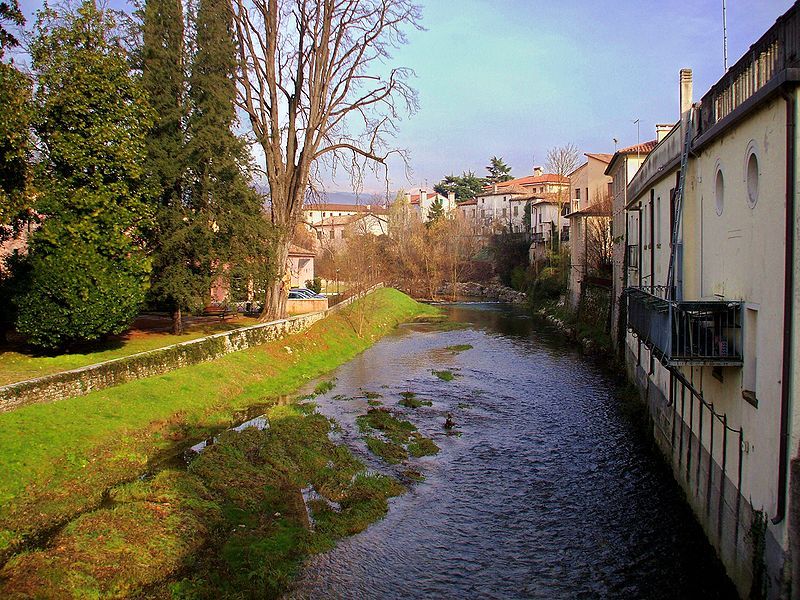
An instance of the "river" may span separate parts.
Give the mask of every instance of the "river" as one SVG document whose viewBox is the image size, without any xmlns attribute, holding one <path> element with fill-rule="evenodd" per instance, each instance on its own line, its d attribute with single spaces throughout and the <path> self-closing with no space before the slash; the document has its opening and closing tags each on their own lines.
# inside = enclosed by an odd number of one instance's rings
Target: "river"
<svg viewBox="0 0 800 600">
<path fill-rule="evenodd" d="M 409 465 L 423 473 L 425 481 L 410 485 L 409 492 L 392 500 L 387 518 L 306 562 L 289 598 L 735 598 L 735 592 L 666 468 L 642 431 L 642 425 L 618 397 L 614 380 L 563 342 L 547 326 L 511 308 L 496 304 L 464 304 L 445 307 L 451 321 L 470 323 L 468 327 L 451 330 L 415 325 L 406 325 L 336 371 L 336 388 L 317 399 L 320 411 L 340 422 L 340 438 L 374 469 L 401 475 Z M 368 452 L 356 429 L 355 417 L 367 411 L 367 399 L 341 400 L 361 395 L 366 391 L 379 392 L 386 407 L 414 423 L 441 447 L 440 453 L 392 468 Z M 397 404 L 406 390 L 433 402 L 431 407 L 405 408 Z M 442 424 L 450 412 L 457 428 L 448 434 Z M 456 378 L 445 382 L 432 371 L 452 370 Z M 444 350 L 455 345 L 473 346 L 465 351 Z"/>
</svg>

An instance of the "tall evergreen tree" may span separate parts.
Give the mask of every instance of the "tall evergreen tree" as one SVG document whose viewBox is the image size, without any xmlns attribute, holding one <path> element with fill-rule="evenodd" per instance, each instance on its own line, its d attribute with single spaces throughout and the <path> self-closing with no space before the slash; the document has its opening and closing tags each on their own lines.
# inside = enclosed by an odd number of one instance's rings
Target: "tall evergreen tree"
<svg viewBox="0 0 800 600">
<path fill-rule="evenodd" d="M 191 174 L 191 201 L 195 214 L 204 215 L 205 231 L 212 235 L 208 245 L 214 277 L 229 281 L 232 276 L 252 280 L 262 279 L 269 234 L 268 221 L 264 218 L 261 199 L 250 187 L 250 161 L 247 145 L 233 132 L 237 119 L 235 106 L 237 61 L 229 3 L 224 0 L 199 0 L 195 22 L 195 53 L 192 60 L 189 92 L 190 116 L 188 122 L 187 151 L 189 170 Z"/>
<path fill-rule="evenodd" d="M 445 216 L 443 202 L 438 196 L 431 204 L 428 213 L 426 225 L 430 225 L 437 222 Z"/>
<path fill-rule="evenodd" d="M 486 168 L 489 174 L 485 179 L 488 184 L 492 184 L 504 182 L 513 179 L 513 177 L 510 173 L 512 168 L 506 164 L 503 160 L 504 159 L 493 156 L 490 160 L 490 164 Z"/>
<path fill-rule="evenodd" d="M 12 64 L 4 61 L 6 50 L 20 45 L 17 39 L 7 28 L 5 21 L 17 26 L 22 26 L 25 21 L 17 0 L 0 0 L 0 240 L 11 233 L 28 205 L 28 191 L 30 179 L 31 138 L 30 133 L 32 87 L 30 79 Z"/>
<path fill-rule="evenodd" d="M 486 183 L 485 180 L 478 177 L 471 171 L 464 171 L 461 176 L 449 175 L 434 186 L 434 190 L 442 195 L 446 196 L 451 192 L 455 193 L 456 200 L 460 202 L 471 199 L 482 192 Z"/>
<path fill-rule="evenodd" d="M 206 228 L 192 208 L 184 186 L 186 171 L 185 127 L 187 114 L 184 21 L 181 0 L 147 0 L 144 7 L 141 61 L 143 85 L 156 120 L 147 137 L 147 168 L 158 199 L 155 215 L 155 226 L 151 236 L 153 267 L 151 283 L 151 294 L 154 300 L 169 307 L 173 317 L 173 333 L 182 333 L 182 313 L 183 309 L 200 307 L 208 297 L 210 283 Z"/>
<path fill-rule="evenodd" d="M 142 183 L 148 113 L 140 84 L 131 77 L 127 60 L 114 33 L 116 24 L 110 12 L 98 10 L 92 0 L 87 0 L 73 13 L 59 14 L 47 8 L 38 15 L 32 52 L 33 66 L 38 82 L 35 100 L 36 133 L 42 145 L 41 171 L 38 175 L 37 210 L 45 216 L 41 227 L 32 235 L 21 294 L 15 299 L 18 307 L 17 328 L 35 344 L 53 349 L 119 332 L 128 327 L 143 302 L 149 266 L 142 250 L 138 234 L 146 219 L 148 203 Z"/>
</svg>

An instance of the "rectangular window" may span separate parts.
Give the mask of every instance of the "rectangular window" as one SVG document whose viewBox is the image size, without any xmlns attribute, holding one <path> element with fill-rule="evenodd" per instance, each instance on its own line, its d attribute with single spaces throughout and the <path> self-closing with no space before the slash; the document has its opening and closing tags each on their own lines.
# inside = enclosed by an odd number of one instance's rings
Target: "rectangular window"
<svg viewBox="0 0 800 600">
<path fill-rule="evenodd" d="M 580 200 L 581 196 L 581 192 L 580 188 L 575 188 L 575 199 Z"/>
<path fill-rule="evenodd" d="M 660 195 L 656 201 L 655 215 L 656 221 L 656 242 L 660 247 L 662 239 L 661 241 L 662 234 L 661 231 L 662 216 L 661 213 L 661 200 Z"/>
<path fill-rule="evenodd" d="M 481 217 L 484 218 L 485 218 L 485 209 L 481 209 Z"/>
<path fill-rule="evenodd" d="M 513 211 L 513 213 L 516 217 L 518 214 L 518 206 L 514 206 Z"/>
</svg>

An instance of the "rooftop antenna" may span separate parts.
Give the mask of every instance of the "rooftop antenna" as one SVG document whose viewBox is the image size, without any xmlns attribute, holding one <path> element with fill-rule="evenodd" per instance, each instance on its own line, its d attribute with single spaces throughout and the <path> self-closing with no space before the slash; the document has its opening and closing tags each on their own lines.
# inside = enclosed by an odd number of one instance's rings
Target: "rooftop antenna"
<svg viewBox="0 0 800 600">
<path fill-rule="evenodd" d="M 726 73 L 728 69 L 728 59 L 727 36 L 727 28 L 726 5 L 726 1 L 722 0 L 722 8 L 723 30 L 723 47 L 724 69 Z"/>
<path fill-rule="evenodd" d="M 612 138 L 614 144 L 615 152 L 615 153 L 617 152 L 618 140 L 617 138 Z"/>
</svg>

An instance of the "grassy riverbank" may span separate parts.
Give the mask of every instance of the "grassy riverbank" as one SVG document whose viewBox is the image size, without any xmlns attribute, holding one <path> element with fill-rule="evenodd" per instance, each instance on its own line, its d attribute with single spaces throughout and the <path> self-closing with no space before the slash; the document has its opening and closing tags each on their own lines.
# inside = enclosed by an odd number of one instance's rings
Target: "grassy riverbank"
<svg viewBox="0 0 800 600">
<path fill-rule="evenodd" d="M 188 325 L 184 334 L 176 335 L 161 331 L 153 331 L 145 329 L 135 329 L 107 341 L 92 344 L 90 348 L 52 356 L 35 354 L 30 351 L 7 347 L 0 348 L 0 386 L 82 367 L 199 338 L 211 334 L 243 327 L 257 323 L 257 319 L 241 316 L 226 320 L 205 320 Z"/>
<path fill-rule="evenodd" d="M 435 314 L 433 309 L 416 302 L 393 289 L 383 289 L 320 322 L 304 333 L 205 363 L 55 403 L 27 406 L 12 412 L 0 414 L 0 507 L 0 559 L 4 559 L 56 527 L 100 506 L 108 490 L 180 455 L 192 440 L 202 439 L 230 425 L 237 411 L 291 393 L 302 384 L 346 362 L 403 321 Z"/>
</svg>

